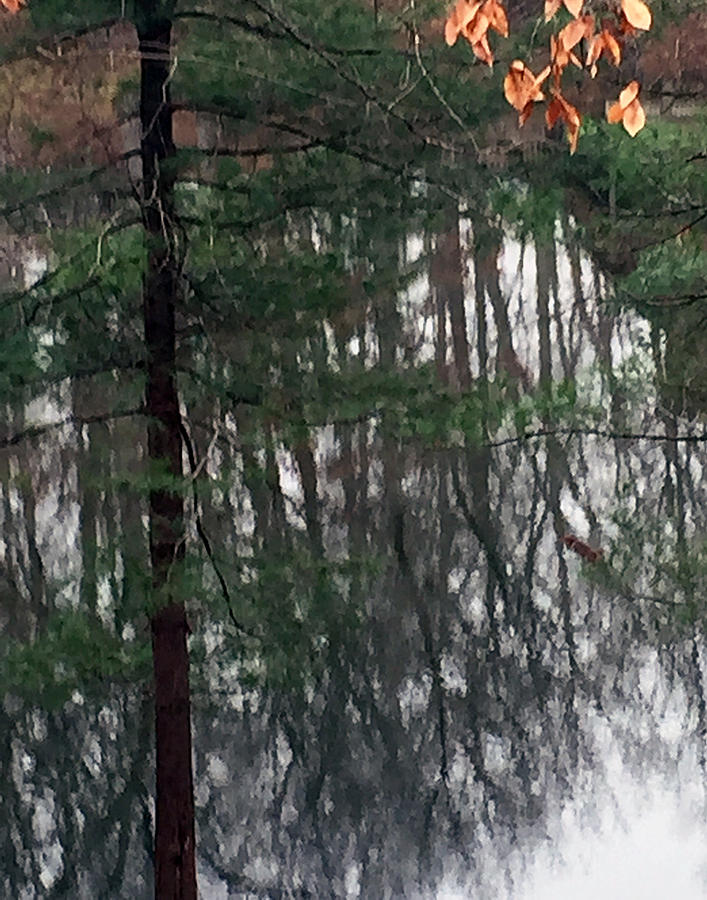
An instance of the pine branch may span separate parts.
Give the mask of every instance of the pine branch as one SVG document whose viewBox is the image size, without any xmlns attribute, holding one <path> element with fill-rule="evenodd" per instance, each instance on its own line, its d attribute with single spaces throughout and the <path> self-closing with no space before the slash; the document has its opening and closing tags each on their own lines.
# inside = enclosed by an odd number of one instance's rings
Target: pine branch
<svg viewBox="0 0 707 900">
<path fill-rule="evenodd" d="M 70 415 L 60 420 L 42 425 L 29 427 L 6 438 L 0 438 L 0 449 L 18 445 L 24 441 L 42 436 L 55 429 L 67 426 L 80 426 L 105 422 L 123 418 L 146 415 L 144 404 L 131 409 L 87 416 Z"/>
<path fill-rule="evenodd" d="M 541 438 L 559 436 L 567 437 L 582 436 L 595 436 L 613 440 L 629 440 L 680 443 L 699 443 L 707 441 L 707 431 L 700 434 L 674 435 L 669 435 L 653 433 L 617 432 L 599 428 L 568 428 L 546 429 L 524 432 L 523 434 L 495 441 L 484 443 L 483 446 L 495 448 Z"/>
<path fill-rule="evenodd" d="M 81 39 L 96 32 L 109 29 L 118 24 L 125 24 L 125 19 L 121 17 L 113 17 L 83 26 L 58 34 L 54 33 L 38 39 L 35 34 L 21 34 L 14 46 L 9 51 L 0 55 L 0 66 L 21 60 L 41 58 L 46 59 L 53 59 L 61 56 L 64 50 Z"/>
<path fill-rule="evenodd" d="M 103 230 L 100 234 L 86 242 L 77 252 L 65 260 L 63 264 L 51 270 L 27 288 L 9 293 L 0 296 L 0 310 L 22 301 L 48 285 L 68 268 L 75 264 L 85 253 L 107 237 L 117 233 L 141 223 L 141 219 L 137 217 L 132 217 L 122 222 L 114 224 Z M 71 289 L 63 294 L 73 294 L 86 288 L 88 283 Z"/>
<path fill-rule="evenodd" d="M 389 117 L 401 123 L 412 136 L 418 138 L 426 146 L 434 146 L 440 149 L 457 154 L 464 155 L 464 147 L 454 146 L 424 132 L 416 124 L 400 113 L 394 111 L 394 106 L 400 101 L 396 98 L 391 102 L 385 102 L 365 84 L 355 71 L 352 73 L 343 68 L 331 53 L 300 32 L 297 26 L 271 5 L 260 0 L 247 0 L 255 7 L 281 26 L 286 33 L 290 35 L 299 46 L 320 58 L 343 81 L 356 89 L 366 101 L 381 111 L 385 117 Z M 473 157 L 480 167 L 485 168 L 474 147 Z"/>
<path fill-rule="evenodd" d="M 19 202 L 15 201 L 0 208 L 0 217 L 5 218 L 16 213 L 24 211 L 55 197 L 63 195 L 68 191 L 78 187 L 84 187 L 95 178 L 107 172 L 113 171 L 117 163 L 131 159 L 139 155 L 139 149 L 132 149 L 115 157 L 105 164 L 88 171 L 82 171 L 75 174 L 64 182 L 42 192 L 37 192 Z"/>
<path fill-rule="evenodd" d="M 276 31 L 264 25 L 255 23 L 229 15 L 213 13 L 202 10 L 182 10 L 174 15 L 173 19 L 199 20 L 211 22 L 218 24 L 226 24 L 268 40 L 292 40 L 292 36 L 283 31 Z M 389 55 L 405 58 L 412 56 L 410 51 L 405 49 L 368 47 L 350 48 L 333 47 L 328 45 L 322 48 L 329 54 L 344 57 L 353 57 L 360 56 L 369 57 Z"/>
</svg>

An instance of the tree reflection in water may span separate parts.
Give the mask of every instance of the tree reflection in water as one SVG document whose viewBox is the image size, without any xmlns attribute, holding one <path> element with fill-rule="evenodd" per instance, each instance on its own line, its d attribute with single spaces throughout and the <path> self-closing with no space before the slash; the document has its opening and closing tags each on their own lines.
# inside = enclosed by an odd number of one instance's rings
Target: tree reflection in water
<svg viewBox="0 0 707 900">
<path fill-rule="evenodd" d="M 279 373 L 267 412 L 184 390 L 184 408 L 199 460 L 210 450 L 198 488 L 201 521 L 226 584 L 235 622 L 225 616 L 223 592 L 191 524 L 195 758 L 201 889 L 204 897 L 464 897 L 657 896 L 660 872 L 669 872 L 673 897 L 704 893 L 704 741 L 703 640 L 689 607 L 704 594 L 705 451 L 703 442 L 674 439 L 691 433 L 691 423 L 660 384 L 666 350 L 648 322 L 633 312 L 613 312 L 598 299 L 603 281 L 566 234 L 562 242 L 522 245 L 451 217 L 443 234 L 408 239 L 401 265 L 413 273 L 405 289 L 365 295 L 352 274 L 352 306 L 301 336 L 276 335 L 263 367 Z M 107 689 L 76 690 L 48 712 L 14 696 L 4 706 L 2 855 L 7 896 L 42 884 L 47 896 L 149 897 L 152 759 L 148 694 L 119 680 Z M 146 502 L 126 477 L 145 438 L 140 420 L 130 418 L 52 431 L 2 451 L 2 592 L 12 604 L 6 633 L 20 637 L 40 627 L 49 608 L 71 608 L 81 587 L 95 617 L 126 639 L 143 640 L 133 612 L 139 605 Z M 208 360 L 183 344 L 184 368 L 254 364 L 242 335 L 222 333 Z M 45 415 L 90 414 L 96 397 L 64 384 Z M 606 549 L 606 560 L 590 566 L 560 544 L 567 531 Z M 37 399 L 31 413 L 15 410 L 11 433 L 35 423 L 42 407 Z M 371 395 L 343 401 L 337 385 L 348 381 Z"/>
</svg>

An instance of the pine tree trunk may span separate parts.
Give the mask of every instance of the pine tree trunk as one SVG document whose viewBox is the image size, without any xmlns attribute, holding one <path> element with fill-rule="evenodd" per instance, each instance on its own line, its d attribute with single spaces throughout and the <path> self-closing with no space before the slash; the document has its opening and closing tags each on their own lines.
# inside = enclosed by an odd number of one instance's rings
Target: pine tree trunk
<svg viewBox="0 0 707 900">
<path fill-rule="evenodd" d="M 175 307 L 178 289 L 178 264 L 175 246 L 176 234 L 173 206 L 173 159 L 172 114 L 169 96 L 171 21 L 159 16 L 156 2 L 143 2 L 138 30 L 141 58 L 141 86 L 140 107 L 143 184 L 143 215 L 148 255 L 144 286 L 144 322 L 147 359 L 146 405 L 148 417 L 148 449 L 150 464 L 178 480 L 182 474 L 182 444 L 175 370 Z M 155 687 L 156 757 L 155 897 L 164 900 L 196 900 L 195 846 L 187 625 L 184 603 L 174 599 L 170 583 L 183 553 L 183 499 L 177 490 L 151 489 L 149 526 L 153 592 L 158 605 L 151 619 Z"/>
</svg>

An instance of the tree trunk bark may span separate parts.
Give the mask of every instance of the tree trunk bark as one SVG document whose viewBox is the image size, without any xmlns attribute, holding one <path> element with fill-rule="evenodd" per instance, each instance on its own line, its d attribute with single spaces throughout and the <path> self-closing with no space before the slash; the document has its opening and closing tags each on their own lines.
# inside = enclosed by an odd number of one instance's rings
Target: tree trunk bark
<svg viewBox="0 0 707 900">
<path fill-rule="evenodd" d="M 157 1 L 143 3 L 138 28 L 141 63 L 140 121 L 143 180 L 143 217 L 147 248 L 147 265 L 143 289 L 145 338 L 147 355 L 146 407 L 148 418 L 148 451 L 151 468 L 176 480 L 182 477 L 182 443 L 175 369 L 175 308 L 178 290 L 178 265 L 173 200 L 175 150 L 172 133 L 172 112 L 169 98 L 171 21 L 160 14 Z M 184 555 L 183 499 L 177 489 L 152 488 L 149 501 L 149 527 L 154 605 L 151 621 L 155 689 L 156 773 L 155 895 L 160 900 L 196 900 L 193 791 L 187 622 L 184 605 L 173 593 L 174 570 Z"/>
</svg>

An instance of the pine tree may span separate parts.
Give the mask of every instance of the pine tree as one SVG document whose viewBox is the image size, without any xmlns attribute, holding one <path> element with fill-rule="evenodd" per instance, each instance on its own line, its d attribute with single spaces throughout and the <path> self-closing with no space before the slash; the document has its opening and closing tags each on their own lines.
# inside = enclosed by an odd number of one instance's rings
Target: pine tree
<svg viewBox="0 0 707 900">
<path fill-rule="evenodd" d="M 499 333 L 498 357 L 511 379 L 507 396 L 471 382 L 463 312 L 459 205 L 470 211 L 477 247 L 476 276 L 501 319 L 505 313 L 498 288 L 499 226 L 512 221 L 548 237 L 568 200 L 600 259 L 616 245 L 617 211 L 629 211 L 632 222 L 656 211 L 642 189 L 646 155 L 662 191 L 677 191 L 698 220 L 686 230 L 702 240 L 704 183 L 690 174 L 702 163 L 698 147 L 679 173 L 674 162 L 692 146 L 657 123 L 631 144 L 597 124 L 569 163 L 561 143 L 544 139 L 529 158 L 498 119 L 503 107 L 500 76 L 470 65 L 463 49 L 443 47 L 441 4 L 272 3 L 266 0 L 192 10 L 162 2 L 63 5 L 36 1 L 10 25 L 1 51 L 9 90 L 15 90 L 25 116 L 6 140 L 4 217 L 50 265 L 34 284 L 11 291 L 2 299 L 2 401 L 10 409 L 73 380 L 72 412 L 64 417 L 82 451 L 82 617 L 60 618 L 37 550 L 30 554 L 36 615 L 18 623 L 18 635 L 45 634 L 64 652 L 91 649 L 101 663 L 80 672 L 87 677 L 143 671 L 139 652 L 126 664 L 121 634 L 147 611 L 152 641 L 157 753 L 155 892 L 158 897 L 196 897 L 187 611 L 209 603 L 244 654 L 266 659 L 272 685 L 300 685 L 322 664 L 317 639 L 343 633 L 356 646 L 356 613 L 330 587 L 342 572 L 322 562 L 311 430 L 333 419 L 350 457 L 355 425 L 374 411 L 384 424 L 386 465 L 396 486 L 402 479 L 395 447 L 401 436 L 443 443 L 459 425 L 470 442 L 487 440 L 527 380 L 507 333 Z M 442 234 L 429 249 L 431 275 L 442 328 L 448 311 L 454 338 L 454 363 L 446 363 L 443 332 L 437 334 L 436 367 L 396 372 L 400 326 L 395 297 L 425 269 L 429 259 L 401 260 L 406 235 L 427 228 Z M 216 485 L 204 484 L 210 454 L 238 440 L 244 463 L 243 479 L 254 499 L 258 555 L 245 564 L 224 524 L 234 472 L 222 467 Z M 114 585 L 111 628 L 99 618 L 98 480 L 120 509 L 118 534 L 124 586 Z M 291 535 L 277 477 L 276 444 L 284 436 L 303 478 L 306 543 Z M 495 526 L 479 498 L 488 492 L 488 451 L 480 450 L 470 460 L 468 478 L 477 499 L 465 510 L 502 584 Z M 412 612 L 420 619 L 436 692 L 441 698 L 439 663 L 411 572 L 403 566 Z M 14 413 L 1 439 L 10 447 L 44 434 Z M 395 488 L 390 491 L 398 557 L 404 564 L 409 540 Z M 366 366 L 367 315 L 375 317 L 378 372 Z M 672 296 L 674 257 L 660 261 L 661 296 Z M 700 297 L 702 246 L 697 247 L 688 295 Z M 547 240 L 542 258 L 548 297 L 554 260 Z M 121 445 L 118 469 L 105 460 L 110 442 Z M 549 313 L 541 357 L 549 380 Z M 48 111 L 32 104 L 31 94 L 54 97 Z M 257 570 L 261 581 L 249 592 L 246 564 Z M 599 191 L 582 220 L 578 196 L 595 195 Z M 347 504 L 353 507 L 356 485 L 346 478 Z M 462 498 L 462 480 L 455 470 L 452 489 Z M 353 340 L 361 350 L 353 363 L 347 350 Z M 634 293 L 654 287 L 644 275 Z M 364 572 L 351 577 L 364 594 Z M 307 598 L 303 614 L 292 597 Z M 24 507 L 31 521 L 31 490 Z"/>
<path fill-rule="evenodd" d="M 296 363 L 297 339 L 306 340 L 315 319 L 349 300 L 346 242 L 355 237 L 364 256 L 374 233 L 387 233 L 390 248 L 414 216 L 430 215 L 430 200 L 415 201 L 412 187 L 426 167 L 447 193 L 454 191 L 436 105 L 408 105 L 405 98 L 421 81 L 428 92 L 432 81 L 421 61 L 414 75 L 412 47 L 394 46 L 412 25 L 395 9 L 387 20 L 369 9 L 289 7 L 286 13 L 267 3 L 251 2 L 239 10 L 191 11 L 153 0 L 124 8 L 118 21 L 112 7 L 31 5 L 5 46 L 6 69 L 34 66 L 26 48 L 37 46 L 61 74 L 65 95 L 55 97 L 58 105 L 84 90 L 61 65 L 65 56 L 83 62 L 93 47 L 97 57 L 82 75 L 93 76 L 100 87 L 84 105 L 88 115 L 96 115 L 102 91 L 108 91 L 115 110 L 137 120 L 137 144 L 121 147 L 116 121 L 93 122 L 90 146 L 69 147 L 53 115 L 27 125 L 26 175 L 6 174 L 20 187 L 13 208 L 30 234 L 37 228 L 37 210 L 51 226 L 40 248 L 51 260 L 48 272 L 28 289 L 9 296 L 4 308 L 7 402 L 14 403 L 66 378 L 83 378 L 82 394 L 119 372 L 144 377 L 144 403 L 132 387 L 119 389 L 134 402 L 89 413 L 78 394 L 69 422 L 89 430 L 90 458 L 98 452 L 100 423 L 138 414 L 147 424 L 147 499 L 150 577 L 147 592 L 154 671 L 157 755 L 155 896 L 196 897 L 186 602 L 183 574 L 186 540 L 183 454 L 188 451 L 196 480 L 200 466 L 179 402 L 190 408 L 205 388 L 223 404 L 254 407 L 254 432 L 267 436 L 266 418 L 288 416 L 301 471 L 313 470 L 304 409 L 313 399 Z M 82 510 L 83 602 L 96 609 L 95 512 L 91 515 L 86 483 Z M 263 348 L 272 353 L 274 339 L 283 343 L 276 360 L 284 386 L 263 396 Z M 359 288 L 374 295 L 392 267 L 376 263 L 373 272 L 360 271 Z M 87 209 L 63 228 L 56 224 L 69 189 Z M 356 224 L 338 245 L 330 225 L 355 210 Z M 41 181 L 28 165 L 31 145 L 50 162 Z M 37 365 L 42 332 L 54 335 L 45 365 Z M 174 133 L 192 130 L 191 148 L 177 149 Z M 92 191 L 102 191 L 106 207 L 92 212 Z M 17 422 L 5 441 L 30 437 Z M 243 626 L 230 609 L 236 629 L 248 634 L 254 623 Z M 217 371 L 231 371 L 230 380 L 211 380 Z M 76 169 L 76 150 L 83 155 L 83 172 Z M 316 516 L 310 516 L 311 534 L 316 543 Z M 212 555 L 202 525 L 197 530 Z M 253 244 L 265 241 L 265 255 Z"/>
</svg>

